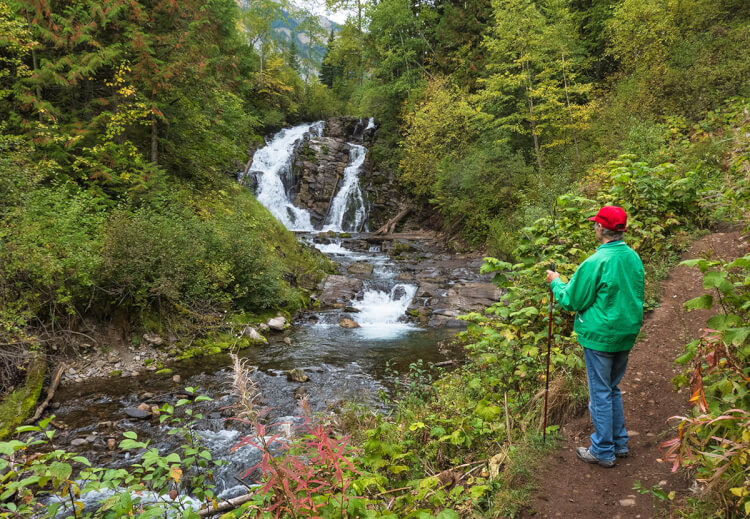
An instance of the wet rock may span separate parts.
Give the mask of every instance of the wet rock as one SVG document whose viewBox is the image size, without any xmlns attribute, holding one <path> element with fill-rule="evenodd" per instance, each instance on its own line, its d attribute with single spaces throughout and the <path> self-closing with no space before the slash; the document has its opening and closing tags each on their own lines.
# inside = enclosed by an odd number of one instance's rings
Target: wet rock
<svg viewBox="0 0 750 519">
<path fill-rule="evenodd" d="M 271 319 L 266 323 L 271 330 L 278 331 L 283 331 L 287 324 L 286 320 L 283 316 L 279 316 Z"/>
<path fill-rule="evenodd" d="M 350 319 L 346 318 L 339 322 L 339 326 L 343 328 L 359 328 L 360 326 L 358 323 Z"/>
<path fill-rule="evenodd" d="M 164 344 L 164 339 L 157 334 L 153 333 L 144 333 L 143 338 L 148 344 L 158 346 Z"/>
<path fill-rule="evenodd" d="M 347 272 L 351 274 L 356 275 L 367 277 L 371 276 L 373 272 L 374 268 L 372 264 L 367 263 L 363 262 L 359 262 L 351 265 L 347 268 Z"/>
<path fill-rule="evenodd" d="M 299 386 L 294 392 L 294 398 L 298 400 L 300 400 L 308 396 L 308 392 L 306 387 L 304 386 Z"/>
<path fill-rule="evenodd" d="M 286 336 L 283 340 L 283 342 L 287 345 L 291 346 L 292 345 L 292 341 L 291 338 L 287 337 Z"/>
<path fill-rule="evenodd" d="M 147 400 L 155 397 L 155 394 L 151 392 L 144 392 L 141 396 L 140 398 L 143 400 Z"/>
<path fill-rule="evenodd" d="M 446 291 L 445 300 L 446 306 L 463 311 L 479 311 L 494 303 L 500 299 L 501 293 L 497 286 L 491 283 L 464 283 L 466 284 L 455 285 Z"/>
<path fill-rule="evenodd" d="M 132 418 L 139 419 L 145 419 L 151 416 L 150 410 L 148 411 L 143 410 L 136 407 L 129 407 L 124 410 L 126 415 Z"/>
<path fill-rule="evenodd" d="M 82 438 L 77 438 L 73 440 L 72 440 L 70 444 L 73 447 L 81 447 L 87 445 L 89 443 L 86 439 Z"/>
<path fill-rule="evenodd" d="M 344 306 L 355 297 L 357 293 L 361 291 L 363 284 L 362 280 L 339 275 L 330 275 L 325 278 L 320 287 L 320 293 L 319 300 L 322 306 L 332 306 L 338 303 Z"/>
<path fill-rule="evenodd" d="M 358 308 L 350 306 L 345 306 L 347 307 L 344 307 L 343 311 L 347 313 L 358 313 L 361 311 Z"/>
<path fill-rule="evenodd" d="M 301 369 L 295 368 L 287 372 L 287 380 L 295 382 L 308 382 L 309 378 Z"/>
<path fill-rule="evenodd" d="M 265 323 L 260 323 L 258 327 L 260 330 L 264 332 L 269 330 L 270 329 L 268 325 Z"/>
<path fill-rule="evenodd" d="M 93 434 L 91 434 L 85 438 L 85 441 L 89 443 L 93 443 L 97 440 L 97 436 Z"/>
<path fill-rule="evenodd" d="M 242 335 L 248 338 L 252 343 L 256 343 L 267 344 L 267 339 L 251 326 L 247 325 L 242 329 Z"/>
</svg>

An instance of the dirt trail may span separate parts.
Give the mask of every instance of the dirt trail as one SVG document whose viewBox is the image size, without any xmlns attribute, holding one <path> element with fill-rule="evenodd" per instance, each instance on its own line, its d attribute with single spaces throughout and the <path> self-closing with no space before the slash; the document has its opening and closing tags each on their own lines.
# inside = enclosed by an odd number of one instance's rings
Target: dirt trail
<svg viewBox="0 0 750 519">
<path fill-rule="evenodd" d="M 667 492 L 675 490 L 679 500 L 689 494 L 690 481 L 684 473 L 671 474 L 671 465 L 659 462 L 658 443 L 672 437 L 667 421 L 669 417 L 682 413 L 686 408 L 688 397 L 685 389 L 675 393 L 671 381 L 677 371 L 673 363 L 687 341 L 697 336 L 709 315 L 708 311 L 684 312 L 682 303 L 703 293 L 700 271 L 678 266 L 662 284 L 663 292 L 661 306 L 647 316 L 643 328 L 644 338 L 636 344 L 631 354 L 627 371 L 621 386 L 627 427 L 631 437 L 629 458 L 619 460 L 616 468 L 608 469 L 584 463 L 576 459 L 575 446 L 588 446 L 592 428 L 588 412 L 566 424 L 562 429 L 564 440 L 562 447 L 551 456 L 546 467 L 539 476 L 539 491 L 533 496 L 527 517 L 597 518 L 649 518 L 657 516 L 652 496 L 638 494 L 633 488 L 634 482 L 639 479 L 645 488 L 660 484 Z M 748 241 L 737 232 L 711 234 L 699 240 L 683 255 L 683 259 L 699 257 L 707 251 L 712 251 L 712 258 L 732 259 L 748 253 Z"/>
</svg>

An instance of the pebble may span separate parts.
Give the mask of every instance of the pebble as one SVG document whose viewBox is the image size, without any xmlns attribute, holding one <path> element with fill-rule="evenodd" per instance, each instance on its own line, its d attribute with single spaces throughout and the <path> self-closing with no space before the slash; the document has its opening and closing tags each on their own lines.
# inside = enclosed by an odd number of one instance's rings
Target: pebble
<svg viewBox="0 0 750 519">
<path fill-rule="evenodd" d="M 635 499 L 629 498 L 625 498 L 627 499 L 623 499 L 619 500 L 619 504 L 624 507 L 635 506 L 636 502 Z"/>
<path fill-rule="evenodd" d="M 76 447 L 78 447 L 83 446 L 88 444 L 87 440 L 83 438 L 77 438 L 71 441 L 71 446 Z"/>
<path fill-rule="evenodd" d="M 108 438 L 107 441 L 107 446 L 108 450 L 112 451 L 115 449 L 116 445 L 116 440 L 113 438 Z"/>
<path fill-rule="evenodd" d="M 181 382 L 181 378 L 180 375 L 177 374 L 172 377 L 173 382 L 175 383 L 179 383 Z"/>
<path fill-rule="evenodd" d="M 662 487 L 668 484 L 667 480 L 661 480 L 658 484 L 658 486 Z"/>
</svg>

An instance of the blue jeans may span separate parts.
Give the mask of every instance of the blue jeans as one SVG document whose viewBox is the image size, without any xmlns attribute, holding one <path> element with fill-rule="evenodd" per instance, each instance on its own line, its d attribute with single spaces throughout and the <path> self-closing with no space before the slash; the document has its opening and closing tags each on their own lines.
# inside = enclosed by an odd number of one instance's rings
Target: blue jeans
<svg viewBox="0 0 750 519">
<path fill-rule="evenodd" d="M 599 459 L 606 461 L 615 460 L 615 453 L 628 453 L 628 437 L 625 424 L 621 392 L 618 386 L 626 370 L 629 355 L 629 351 L 616 352 L 610 353 L 584 348 L 584 356 L 586 365 L 589 391 L 589 408 L 595 432 L 591 435 L 591 443 L 590 452 Z"/>
</svg>

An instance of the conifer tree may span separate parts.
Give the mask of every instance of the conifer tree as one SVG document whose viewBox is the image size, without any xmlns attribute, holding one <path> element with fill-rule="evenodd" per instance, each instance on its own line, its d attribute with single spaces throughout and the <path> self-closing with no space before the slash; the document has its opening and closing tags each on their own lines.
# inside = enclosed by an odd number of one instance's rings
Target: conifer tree
<svg viewBox="0 0 750 519">
<path fill-rule="evenodd" d="M 292 33 L 287 51 L 286 58 L 287 64 L 293 71 L 299 72 L 301 67 L 298 52 L 296 41 L 297 37 L 296 33 Z"/>
<path fill-rule="evenodd" d="M 330 88 L 332 88 L 335 80 L 338 75 L 338 67 L 331 62 L 333 57 L 331 53 L 335 42 L 335 33 L 333 29 L 331 29 L 326 48 L 326 53 L 322 60 L 319 76 L 319 80 L 324 84 Z"/>
</svg>

